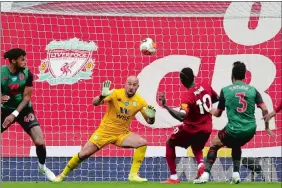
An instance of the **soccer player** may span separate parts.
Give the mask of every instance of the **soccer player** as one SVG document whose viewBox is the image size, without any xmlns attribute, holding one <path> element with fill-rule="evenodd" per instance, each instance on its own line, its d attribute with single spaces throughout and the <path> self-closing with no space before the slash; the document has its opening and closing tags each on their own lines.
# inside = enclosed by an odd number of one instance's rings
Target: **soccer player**
<svg viewBox="0 0 282 188">
<path fill-rule="evenodd" d="M 80 152 L 74 155 L 60 175 L 56 177 L 56 182 L 60 182 L 75 168 L 84 160 L 88 158 L 102 148 L 109 144 L 113 144 L 119 147 L 126 148 L 136 148 L 133 158 L 133 163 L 128 177 L 129 181 L 143 182 L 147 181 L 147 179 L 139 177 L 138 173 L 141 165 L 144 159 L 147 146 L 147 141 L 138 135 L 129 131 L 129 127 L 133 119 L 138 112 L 141 112 L 147 123 L 152 125 L 155 121 L 155 114 L 156 110 L 152 106 L 148 106 L 145 100 L 139 95 L 136 92 L 139 86 L 139 82 L 137 76 L 131 76 L 126 79 L 125 88 L 110 90 L 111 81 L 105 81 L 102 85 L 102 94 L 94 98 L 93 103 L 94 107 L 100 105 L 106 102 L 107 104 L 107 109 L 98 129 L 93 134 Z"/>
<path fill-rule="evenodd" d="M 268 121 L 273 117 L 278 113 L 279 113 L 280 110 L 281 112 L 282 106 L 282 102 L 280 102 L 280 103 L 272 112 L 268 114 L 263 117 L 266 122 L 270 122 Z"/>
<path fill-rule="evenodd" d="M 46 156 L 46 150 L 44 138 L 36 116 L 33 109 L 30 101 L 33 88 L 33 75 L 27 67 L 26 69 L 26 59 L 25 61 L 26 52 L 19 48 L 15 48 L 8 51 L 4 53 L 4 59 L 8 58 L 10 63 L 9 65 L 5 65 L 1 66 L 1 133 L 8 129 L 8 127 L 15 122 L 19 123 L 26 133 L 30 136 L 34 143 L 36 147 L 36 152 L 38 159 L 39 171 L 45 175 L 49 181 L 54 181 L 56 177 L 52 171 L 47 168 L 45 164 Z"/>
<path fill-rule="evenodd" d="M 239 173 L 241 156 L 241 147 L 250 141 L 254 136 L 256 132 L 255 105 L 257 105 L 262 111 L 263 116 L 267 114 L 268 110 L 259 92 L 253 87 L 247 84 L 243 83 L 243 79 L 245 79 L 246 71 L 246 67 L 244 63 L 238 61 L 233 64 L 232 73 L 232 82 L 233 84 L 223 88 L 220 93 L 219 102 L 217 109 L 210 112 L 215 116 L 219 118 L 222 114 L 222 111 L 227 110 L 228 123 L 218 134 L 212 141 L 212 145 L 209 149 L 205 166 L 205 171 L 199 179 L 194 181 L 194 183 L 206 183 L 209 179 L 212 166 L 215 161 L 217 156 L 217 152 L 221 147 L 225 146 L 232 149 L 233 168 L 232 181 L 237 184 L 241 181 Z M 270 136 L 274 136 L 273 132 L 269 128 L 268 122 L 265 122 L 265 129 Z"/>
<path fill-rule="evenodd" d="M 182 83 L 188 90 L 183 95 L 181 104 L 180 111 L 173 110 L 166 105 L 166 100 L 163 94 L 160 94 L 159 100 L 160 100 L 164 108 L 176 119 L 184 123 L 182 125 L 176 128 L 171 136 L 168 140 L 166 146 L 166 157 L 167 163 L 171 173 L 170 177 L 163 183 L 172 184 L 181 183 L 177 176 L 176 169 L 176 164 L 175 160 L 176 158 L 175 147 L 178 146 L 187 149 L 190 145 L 191 147 L 198 165 L 198 173 L 196 178 L 199 178 L 204 171 L 203 149 L 210 136 L 212 129 L 212 116 L 210 112 L 212 104 L 218 101 L 218 96 L 211 86 L 207 84 L 202 83 L 200 84 L 194 83 L 194 76 L 193 72 L 191 68 L 183 68 L 180 73 L 180 79 Z"/>
</svg>

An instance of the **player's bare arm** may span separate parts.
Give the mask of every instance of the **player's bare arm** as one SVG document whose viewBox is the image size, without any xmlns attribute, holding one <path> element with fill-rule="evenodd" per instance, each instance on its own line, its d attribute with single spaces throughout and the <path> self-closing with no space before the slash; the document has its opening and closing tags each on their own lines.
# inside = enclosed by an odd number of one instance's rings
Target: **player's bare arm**
<svg viewBox="0 0 282 188">
<path fill-rule="evenodd" d="M 32 93 L 33 87 L 27 87 L 29 86 L 25 87 L 23 95 L 23 99 L 22 101 L 17 108 L 17 111 L 20 113 L 29 103 L 30 102 Z"/>
<path fill-rule="evenodd" d="M 268 114 L 268 108 L 267 107 L 264 103 L 259 106 L 259 107 L 262 111 L 262 113 L 263 117 Z M 275 137 L 275 134 L 270 130 L 269 126 L 269 122 L 267 121 L 265 121 L 265 129 L 268 134 L 272 137 Z"/>
<path fill-rule="evenodd" d="M 158 97 L 163 107 L 176 119 L 182 122 L 183 122 L 186 116 L 187 115 L 185 111 L 177 111 L 171 108 L 166 105 L 166 101 L 165 97 L 163 93 L 159 93 L 159 97 Z"/>
<path fill-rule="evenodd" d="M 100 95 L 95 97 L 93 100 L 92 104 L 95 106 L 96 106 L 100 105 L 104 103 L 104 99 L 108 96 L 111 95 L 114 90 L 115 89 L 110 90 L 111 83 L 112 82 L 108 80 L 102 83 L 102 90 Z"/>
<path fill-rule="evenodd" d="M 280 111 L 281 111 L 282 107 L 282 102 L 280 102 L 280 104 L 270 113 L 264 116 L 263 115 L 263 119 L 267 122 L 272 118 Z"/>
<path fill-rule="evenodd" d="M 214 116 L 216 117 L 220 117 L 222 114 L 222 110 L 220 109 L 212 109 L 210 113 Z"/>
<path fill-rule="evenodd" d="M 258 107 L 262 110 L 262 114 L 263 116 L 267 114 L 268 114 L 268 109 L 265 104 L 262 104 Z"/>
<path fill-rule="evenodd" d="M 265 115 L 265 117 L 264 115 L 262 119 L 266 120 L 264 121 L 266 122 L 270 122 L 268 121 L 276 115 L 276 111 L 274 109 L 271 113 Z"/>
<path fill-rule="evenodd" d="M 263 101 L 261 94 L 256 90 L 255 103 L 259 109 L 260 108 L 262 111 L 262 115 L 263 117 L 267 115 L 268 113 L 268 109 L 264 102 Z M 268 134 L 272 137 L 276 136 L 275 135 L 270 129 L 269 126 L 269 122 L 267 121 L 265 121 L 265 129 Z"/>
<path fill-rule="evenodd" d="M 96 96 L 93 100 L 92 104 L 95 106 L 98 106 L 104 103 L 104 101 L 103 101 L 105 97 L 100 95 L 98 96 Z"/>
</svg>

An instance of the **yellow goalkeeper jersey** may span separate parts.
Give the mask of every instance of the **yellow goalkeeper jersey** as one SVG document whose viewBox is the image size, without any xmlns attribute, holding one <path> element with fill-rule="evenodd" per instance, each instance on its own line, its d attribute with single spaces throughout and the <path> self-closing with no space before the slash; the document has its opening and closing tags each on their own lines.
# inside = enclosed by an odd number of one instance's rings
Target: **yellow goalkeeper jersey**
<svg viewBox="0 0 282 188">
<path fill-rule="evenodd" d="M 105 114 L 101 122 L 99 129 L 102 129 L 107 131 L 116 133 L 119 132 L 124 132 L 129 131 L 129 127 L 132 121 L 135 116 L 139 111 L 142 113 L 143 117 L 146 117 L 145 113 L 143 108 L 148 106 L 145 100 L 138 94 L 137 93 L 132 97 L 131 98 L 127 97 L 125 89 L 116 89 L 111 95 L 107 96 L 104 100 L 104 102 L 107 102 L 107 109 Z"/>
</svg>

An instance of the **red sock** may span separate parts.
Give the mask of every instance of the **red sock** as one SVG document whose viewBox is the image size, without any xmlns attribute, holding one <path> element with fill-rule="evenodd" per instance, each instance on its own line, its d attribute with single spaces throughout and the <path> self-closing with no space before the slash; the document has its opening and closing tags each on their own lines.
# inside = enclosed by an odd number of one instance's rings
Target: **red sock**
<svg viewBox="0 0 282 188">
<path fill-rule="evenodd" d="M 203 153 L 202 150 L 194 149 L 192 148 L 195 158 L 197 162 L 197 164 L 203 163 L 204 161 L 203 157 Z"/>
<path fill-rule="evenodd" d="M 166 149 L 166 158 L 168 166 L 170 170 L 171 174 L 172 175 L 176 174 L 176 160 L 175 162 L 176 158 L 175 147 L 171 147 L 167 142 Z"/>
</svg>

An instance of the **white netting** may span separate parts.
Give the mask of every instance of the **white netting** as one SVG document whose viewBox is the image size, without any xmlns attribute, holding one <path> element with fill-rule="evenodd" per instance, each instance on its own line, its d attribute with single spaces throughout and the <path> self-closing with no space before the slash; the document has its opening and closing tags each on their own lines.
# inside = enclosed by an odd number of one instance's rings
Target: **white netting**
<svg viewBox="0 0 282 188">
<path fill-rule="evenodd" d="M 178 122 L 156 103 L 156 91 L 165 92 L 169 105 L 177 107 L 180 103 L 180 94 L 183 90 L 178 78 L 178 71 L 187 66 L 192 67 L 197 75 L 197 81 L 208 81 L 218 93 L 223 86 L 230 84 L 230 73 L 232 62 L 239 60 L 243 61 L 248 65 L 248 81 L 260 91 L 270 110 L 281 101 L 281 2 L 265 2 L 261 3 L 243 2 L 79 2 L 10 2 L 1 4 L 1 53 L 17 46 L 27 51 L 28 66 L 35 75 L 34 89 L 32 102 L 45 136 L 48 153 L 47 165 L 57 174 L 63 169 L 70 157 L 78 151 L 97 127 L 105 111 L 105 107 L 93 107 L 91 103 L 94 96 L 99 95 L 101 82 L 107 79 L 111 79 L 115 88 L 123 87 L 126 77 L 133 74 L 138 75 L 140 79 L 139 93 L 151 104 L 157 107 L 156 122 L 153 129 L 147 126 L 139 116 L 132 124 L 132 130 L 147 139 L 149 145 L 146 159 L 141 169 L 141 175 L 152 181 L 160 181 L 168 177 L 168 171 L 164 156 L 165 142 Z M 27 180 L 45 180 L 38 172 L 35 150 L 28 136 L 21 130 L 20 126 L 12 126 L 2 136 L 2 180 L 18 181 Z M 257 176 L 257 180 L 281 181 L 281 113 L 270 124 L 278 138 L 269 138 L 263 130 L 263 122 L 261 118 L 261 112 L 257 110 L 258 131 L 254 139 L 244 147 L 243 156 L 248 158 L 243 159 L 241 174 L 243 179 L 250 180 L 250 171 L 243 166 L 247 163 L 252 164 L 254 158 L 261 164 L 263 172 Z M 126 180 L 131 163 L 132 150 L 111 146 L 105 148 L 94 157 L 84 162 L 79 169 L 70 174 L 68 180 L 85 181 L 93 181 Z M 212 172 L 215 181 L 229 180 L 232 169 L 229 150 L 222 150 Z M 180 174 L 184 173 L 189 181 L 196 176 L 196 165 L 193 159 L 185 158 L 186 152 L 180 149 L 176 152 L 179 157 L 177 169 Z M 139 51 L 140 40 L 148 37 L 154 39 L 158 46 L 157 53 L 151 56 L 144 56 Z M 62 74 L 60 67 L 68 61 L 77 63 L 70 78 Z M 211 138 L 226 124 L 226 117 L 214 120 L 214 130 Z M 1 64 L 7 63 L 2 60 Z"/>
</svg>

